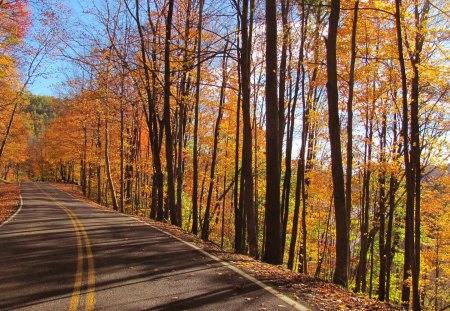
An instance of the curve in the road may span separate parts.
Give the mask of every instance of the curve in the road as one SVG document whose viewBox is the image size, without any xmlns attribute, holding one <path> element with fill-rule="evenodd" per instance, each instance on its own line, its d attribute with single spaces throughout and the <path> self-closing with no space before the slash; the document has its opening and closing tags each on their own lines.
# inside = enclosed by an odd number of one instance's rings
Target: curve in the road
<svg viewBox="0 0 450 311">
<path fill-rule="evenodd" d="M 97 208 L 83 202 L 47 183 L 24 183 L 22 189 L 23 207 L 9 223 L 0 229 L 0 311 L 15 310 L 33 311 L 44 310 L 106 310 L 110 311 L 133 310 L 205 310 L 209 311 L 226 310 L 310 310 L 307 306 L 290 298 L 246 273 L 237 267 L 221 260 L 194 245 L 134 217 Z"/>
</svg>

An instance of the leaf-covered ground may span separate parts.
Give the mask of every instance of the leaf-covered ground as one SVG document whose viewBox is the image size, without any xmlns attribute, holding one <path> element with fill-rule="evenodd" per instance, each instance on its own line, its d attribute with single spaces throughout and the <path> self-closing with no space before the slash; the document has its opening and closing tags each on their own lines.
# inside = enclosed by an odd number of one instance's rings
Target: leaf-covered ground
<svg viewBox="0 0 450 311">
<path fill-rule="evenodd" d="M 0 183 L 0 225 L 6 220 L 12 215 L 13 215 L 18 208 L 19 204 L 19 185 L 15 183 Z"/>
<path fill-rule="evenodd" d="M 144 217 L 139 217 L 141 220 L 151 224 L 156 227 L 168 232 L 177 237 L 183 240 L 191 243 L 214 255 L 222 260 L 229 262 L 240 268 L 249 274 L 270 285 L 280 291 L 292 297 L 296 300 L 314 310 L 391 310 L 400 310 L 400 308 L 389 304 L 372 299 L 365 298 L 339 286 L 310 277 L 303 274 L 293 272 L 282 267 L 267 264 L 246 256 L 223 251 L 215 244 L 204 242 L 196 236 L 179 228 L 166 223 L 157 222 Z M 105 209 L 105 208 L 83 196 L 79 187 L 67 184 L 54 184 L 54 185 L 78 198 L 99 208 Z"/>
</svg>

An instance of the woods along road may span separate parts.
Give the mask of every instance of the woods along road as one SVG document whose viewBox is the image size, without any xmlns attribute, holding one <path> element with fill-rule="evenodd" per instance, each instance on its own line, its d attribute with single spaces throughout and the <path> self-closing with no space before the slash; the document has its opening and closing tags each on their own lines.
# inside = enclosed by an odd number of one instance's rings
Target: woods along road
<svg viewBox="0 0 450 311">
<path fill-rule="evenodd" d="M 232 270 L 220 262 L 165 233 L 135 219 L 121 214 L 99 210 L 46 183 L 25 183 L 20 186 L 23 203 L 19 212 L 8 222 L 0 227 L 0 310 L 205 310 L 288 310 L 303 309 L 303 306 L 284 296 L 264 289 L 241 272 Z"/>
</svg>

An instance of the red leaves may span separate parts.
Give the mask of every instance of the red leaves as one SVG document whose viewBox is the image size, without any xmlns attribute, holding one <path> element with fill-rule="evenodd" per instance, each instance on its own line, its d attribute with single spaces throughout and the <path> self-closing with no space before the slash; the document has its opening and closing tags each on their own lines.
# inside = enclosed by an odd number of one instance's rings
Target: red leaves
<svg viewBox="0 0 450 311">
<path fill-rule="evenodd" d="M 14 1 L 4 1 L 0 6 L 0 36 L 1 40 L 0 44 L 6 41 L 13 41 L 23 38 L 27 33 L 28 29 L 31 24 L 30 17 L 30 13 L 28 0 L 16 0 Z"/>
</svg>

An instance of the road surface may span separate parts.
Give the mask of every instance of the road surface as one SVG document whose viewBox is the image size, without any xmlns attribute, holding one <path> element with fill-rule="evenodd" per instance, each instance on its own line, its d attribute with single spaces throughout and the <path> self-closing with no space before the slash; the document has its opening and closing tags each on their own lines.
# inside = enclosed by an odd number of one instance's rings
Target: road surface
<svg viewBox="0 0 450 311">
<path fill-rule="evenodd" d="M 125 215 L 100 210 L 82 202 L 46 183 L 25 183 L 21 185 L 22 208 L 11 220 L 0 227 L 0 310 L 183 310 L 290 310 L 301 309 L 301 305 L 290 305 L 286 298 L 279 298 L 248 279 L 243 275 L 231 270 L 219 262 L 172 237 L 152 227 Z"/>
</svg>

